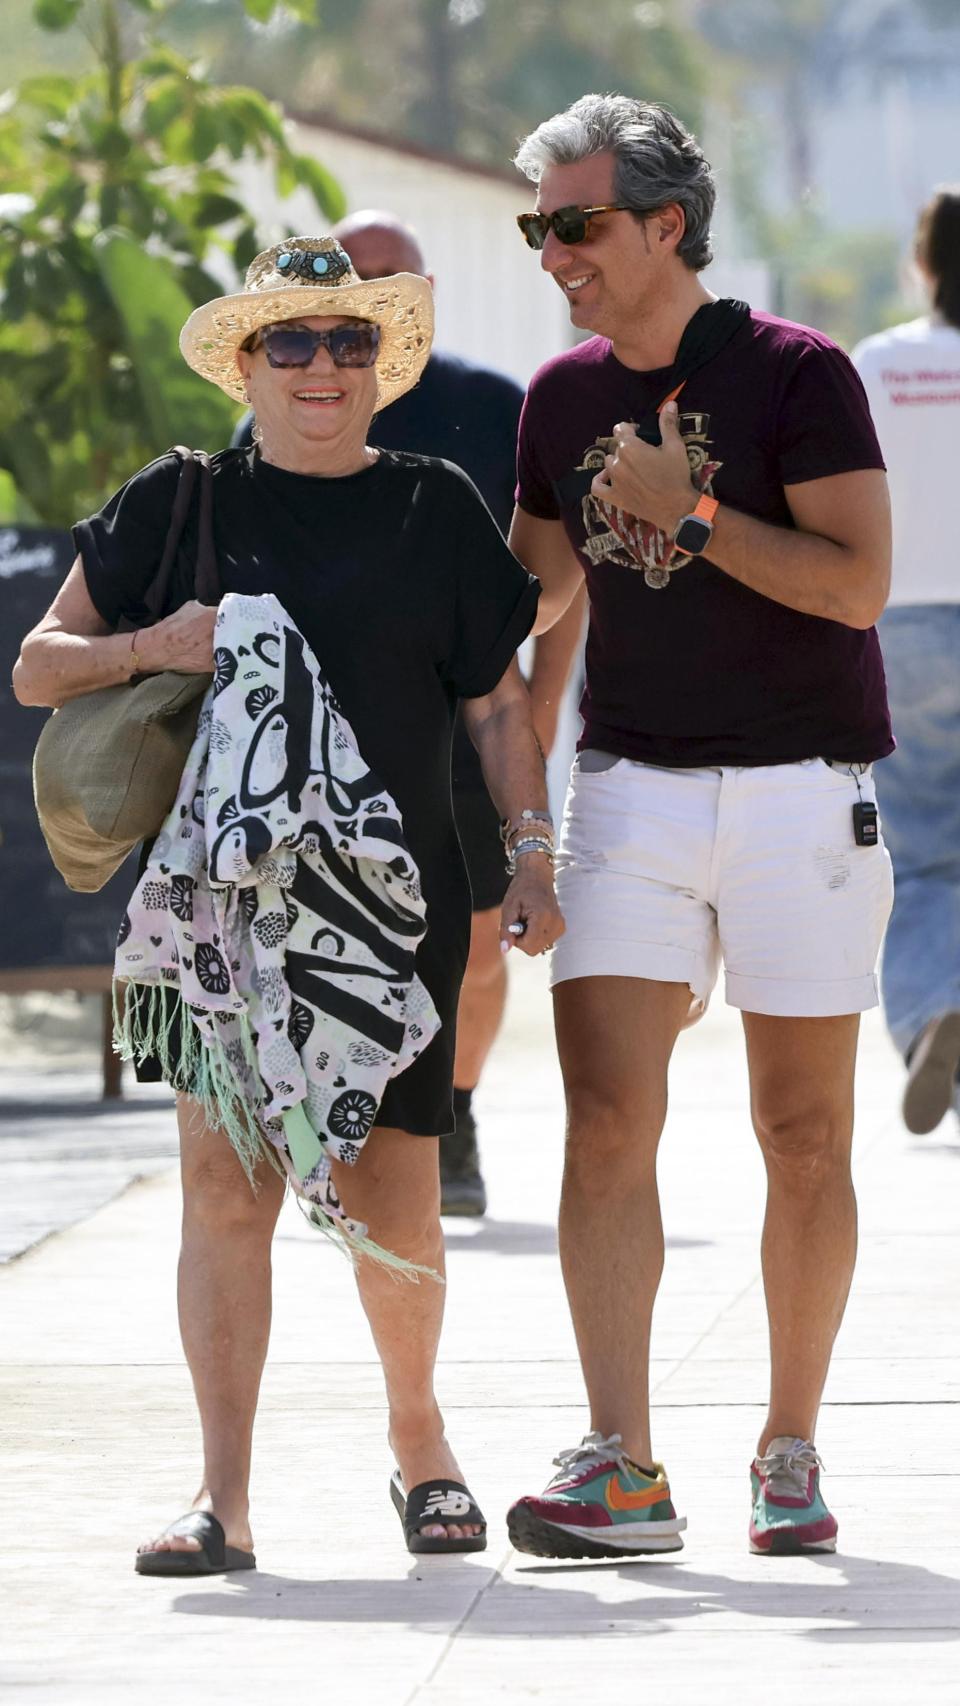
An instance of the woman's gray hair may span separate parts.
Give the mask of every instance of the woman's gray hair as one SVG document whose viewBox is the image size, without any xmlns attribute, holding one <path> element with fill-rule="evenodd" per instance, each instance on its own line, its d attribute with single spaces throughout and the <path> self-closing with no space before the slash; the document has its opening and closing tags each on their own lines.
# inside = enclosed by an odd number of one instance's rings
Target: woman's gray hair
<svg viewBox="0 0 960 1706">
<path fill-rule="evenodd" d="M 711 168 L 695 138 L 665 106 L 617 94 L 587 94 L 562 113 L 545 120 L 520 144 L 513 162 L 529 180 L 538 184 L 546 167 L 570 165 L 601 152 L 609 152 L 615 160 L 613 198 L 640 212 L 649 212 L 672 201 L 684 208 L 685 231 L 676 251 L 692 270 L 699 271 L 711 262 L 710 223 L 716 192 Z"/>
</svg>

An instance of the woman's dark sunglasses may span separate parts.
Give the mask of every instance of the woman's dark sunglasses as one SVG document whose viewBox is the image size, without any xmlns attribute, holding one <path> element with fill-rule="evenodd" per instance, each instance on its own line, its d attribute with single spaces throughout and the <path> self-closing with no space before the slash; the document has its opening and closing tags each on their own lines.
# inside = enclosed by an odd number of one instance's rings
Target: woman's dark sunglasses
<svg viewBox="0 0 960 1706">
<path fill-rule="evenodd" d="M 380 327 L 367 321 L 318 331 L 304 326 L 277 324 L 264 327 L 244 346 L 251 350 L 263 345 L 269 366 L 276 368 L 308 367 L 320 347 L 327 349 L 336 367 L 366 368 L 374 365 L 380 347 Z"/>
<path fill-rule="evenodd" d="M 584 242 L 589 232 L 591 219 L 595 216 L 613 211 L 627 211 L 640 212 L 645 210 L 631 208 L 626 204 L 608 204 L 600 206 L 582 208 L 571 206 L 558 209 L 550 214 L 536 212 L 517 215 L 517 223 L 528 245 L 535 250 L 543 250 L 548 233 L 552 229 L 560 242 L 565 245 L 574 245 Z"/>
</svg>

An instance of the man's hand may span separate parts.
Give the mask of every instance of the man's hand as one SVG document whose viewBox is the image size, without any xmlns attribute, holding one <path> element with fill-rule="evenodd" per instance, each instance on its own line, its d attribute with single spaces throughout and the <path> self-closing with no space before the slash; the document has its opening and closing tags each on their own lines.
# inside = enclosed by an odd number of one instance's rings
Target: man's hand
<svg viewBox="0 0 960 1706">
<path fill-rule="evenodd" d="M 517 868 L 502 905 L 500 925 L 501 950 L 505 953 L 513 946 L 531 956 L 545 952 L 564 934 L 565 925 L 556 900 L 551 862 L 538 852 L 520 855 Z M 510 929 L 522 925 L 522 931 Z"/>
<path fill-rule="evenodd" d="M 677 405 L 669 402 L 660 413 L 662 441 L 660 446 L 650 445 L 637 438 L 635 427 L 632 423 L 618 423 L 612 432 L 618 447 L 615 453 L 606 457 L 604 470 L 595 477 L 591 486 L 592 495 L 672 535 L 682 517 L 693 510 L 700 494 L 693 484 L 685 445 L 679 431 Z"/>
</svg>

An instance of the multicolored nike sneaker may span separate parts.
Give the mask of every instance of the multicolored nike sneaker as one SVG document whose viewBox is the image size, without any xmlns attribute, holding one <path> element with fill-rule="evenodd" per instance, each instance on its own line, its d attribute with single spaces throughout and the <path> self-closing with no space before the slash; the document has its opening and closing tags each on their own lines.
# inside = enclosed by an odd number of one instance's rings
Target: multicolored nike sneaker
<svg viewBox="0 0 960 1706">
<path fill-rule="evenodd" d="M 822 1499 L 819 1487 L 819 1476 L 822 1464 L 812 1442 L 779 1435 L 770 1442 L 765 1453 L 751 1464 L 752 1510 L 749 1531 L 750 1550 L 754 1553 L 778 1555 L 835 1551 L 838 1525 Z"/>
<path fill-rule="evenodd" d="M 677 1518 L 664 1468 L 657 1464 L 651 1477 L 626 1457 L 618 1433 L 606 1438 L 590 1432 L 578 1446 L 554 1458 L 558 1471 L 540 1497 L 523 1497 L 509 1509 L 507 1520 L 510 1540 L 519 1551 L 554 1558 L 604 1558 L 682 1550 L 681 1532 L 686 1528 L 686 1518 Z"/>
</svg>

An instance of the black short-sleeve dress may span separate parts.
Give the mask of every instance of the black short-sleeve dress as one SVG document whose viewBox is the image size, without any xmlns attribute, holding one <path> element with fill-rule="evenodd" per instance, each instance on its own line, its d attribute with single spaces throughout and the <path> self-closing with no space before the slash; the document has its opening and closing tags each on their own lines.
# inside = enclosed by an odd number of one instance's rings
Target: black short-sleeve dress
<svg viewBox="0 0 960 1706">
<path fill-rule="evenodd" d="M 387 1087 L 377 1122 L 426 1136 L 452 1130 L 452 1080 L 457 1002 L 469 943 L 471 896 L 453 818 L 450 783 L 451 732 L 458 698 L 484 696 L 495 687 L 533 622 L 540 586 L 514 559 L 475 488 L 464 473 L 447 461 L 383 450 L 374 466 L 348 476 L 331 478 L 295 474 L 265 463 L 257 451 L 237 448 L 213 457 L 215 538 L 222 591 L 275 594 L 306 638 L 343 707 L 364 757 L 397 801 L 427 902 L 427 928 L 416 965 L 442 1020 L 440 1032 L 419 1058 Z M 177 459 L 169 454 L 144 468 L 94 516 L 77 524 L 73 532 L 92 602 L 111 627 L 124 615 L 136 621 L 162 552 L 178 475 Z M 170 611 L 192 597 L 196 516 L 187 527 L 170 598 Z"/>
</svg>

